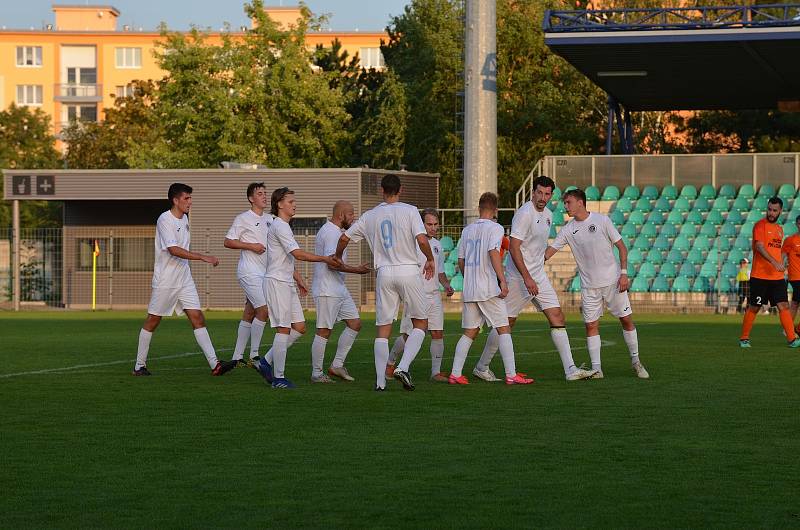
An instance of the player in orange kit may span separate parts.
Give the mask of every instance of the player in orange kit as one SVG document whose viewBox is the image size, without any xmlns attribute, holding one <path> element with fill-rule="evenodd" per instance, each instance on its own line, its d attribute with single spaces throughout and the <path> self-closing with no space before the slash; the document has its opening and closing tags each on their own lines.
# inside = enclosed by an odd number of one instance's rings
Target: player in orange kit
<svg viewBox="0 0 800 530">
<path fill-rule="evenodd" d="M 783 240 L 783 229 L 777 222 L 782 210 L 783 202 L 779 197 L 772 197 L 768 202 L 766 217 L 756 223 L 753 229 L 753 264 L 751 274 L 749 307 L 745 314 L 740 339 L 740 347 L 745 348 L 751 347 L 749 336 L 756 317 L 762 305 L 768 303 L 778 308 L 781 323 L 791 348 L 800 347 L 800 340 L 795 332 L 788 304 L 787 286 L 784 273 L 785 269 L 782 250 Z"/>
<path fill-rule="evenodd" d="M 794 322 L 800 303 L 800 233 L 796 233 L 791 236 L 787 237 L 782 246 L 782 252 L 787 256 L 788 266 L 788 280 L 792 287 L 793 291 L 792 299 L 790 305 L 790 313 Z M 800 215 L 798 215 L 795 220 L 796 225 L 800 228 Z M 798 328 L 795 328 L 795 332 L 798 333 Z"/>
</svg>

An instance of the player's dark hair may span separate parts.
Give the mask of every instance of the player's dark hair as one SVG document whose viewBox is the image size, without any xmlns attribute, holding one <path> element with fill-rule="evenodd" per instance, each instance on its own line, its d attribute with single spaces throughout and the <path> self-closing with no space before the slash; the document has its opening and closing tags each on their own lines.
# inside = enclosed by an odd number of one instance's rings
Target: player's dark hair
<svg viewBox="0 0 800 530">
<path fill-rule="evenodd" d="M 498 197 L 495 193 L 491 192 L 485 192 L 480 196 L 479 201 L 479 210 L 485 210 L 494 209 L 498 207 L 499 201 Z"/>
<path fill-rule="evenodd" d="M 439 218 L 438 212 L 436 209 L 432 208 L 426 208 L 421 212 L 421 216 L 424 222 L 426 215 L 430 215 L 436 218 L 438 222 Z"/>
<path fill-rule="evenodd" d="M 797 223 L 800 222 L 800 215 L 796 216 L 795 222 Z"/>
<path fill-rule="evenodd" d="M 783 201 L 780 197 L 776 196 L 772 196 L 768 201 L 768 204 L 777 204 L 782 210 L 783 206 Z"/>
<path fill-rule="evenodd" d="M 248 185 L 246 193 L 246 196 L 248 199 L 253 196 L 256 190 L 260 188 L 265 188 L 264 182 L 253 182 Z"/>
<path fill-rule="evenodd" d="M 573 197 L 578 200 L 582 201 L 585 207 L 587 201 L 586 194 L 582 189 L 578 188 L 573 189 L 568 191 L 563 194 L 562 200 L 566 200 L 567 197 Z"/>
<path fill-rule="evenodd" d="M 398 176 L 394 174 L 387 174 L 382 178 L 381 182 L 381 186 L 384 194 L 391 196 L 400 194 L 401 182 Z"/>
<path fill-rule="evenodd" d="M 286 195 L 294 194 L 294 191 L 287 187 L 283 187 L 274 190 L 271 196 L 271 214 L 277 216 L 278 214 L 278 204 L 284 199 Z"/>
<path fill-rule="evenodd" d="M 170 203 L 170 208 L 174 204 L 172 199 L 179 197 L 183 194 L 191 194 L 193 191 L 192 187 L 182 183 L 174 183 L 169 186 L 168 192 L 168 199 Z"/>
<path fill-rule="evenodd" d="M 536 189 L 537 186 L 548 187 L 553 191 L 555 189 L 555 185 L 554 181 L 550 178 L 546 176 L 542 175 L 533 180 L 532 185 L 532 189 Z"/>
</svg>

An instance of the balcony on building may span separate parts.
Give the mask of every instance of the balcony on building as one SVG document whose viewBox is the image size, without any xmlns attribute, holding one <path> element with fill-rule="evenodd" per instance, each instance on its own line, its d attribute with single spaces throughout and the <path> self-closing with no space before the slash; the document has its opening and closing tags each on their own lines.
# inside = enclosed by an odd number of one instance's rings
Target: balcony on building
<svg viewBox="0 0 800 530">
<path fill-rule="evenodd" d="M 55 84 L 55 100 L 60 102 L 69 103 L 96 103 L 102 101 L 102 84 L 70 83 Z"/>
</svg>

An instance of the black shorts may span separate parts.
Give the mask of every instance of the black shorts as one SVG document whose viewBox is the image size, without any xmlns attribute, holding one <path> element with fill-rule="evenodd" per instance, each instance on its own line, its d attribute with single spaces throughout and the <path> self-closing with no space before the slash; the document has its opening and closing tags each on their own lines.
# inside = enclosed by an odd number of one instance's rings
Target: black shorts
<svg viewBox="0 0 800 530">
<path fill-rule="evenodd" d="M 750 291 L 749 304 L 752 306 L 761 306 L 768 303 L 774 307 L 779 303 L 784 302 L 788 302 L 788 290 L 786 280 L 768 280 L 750 277 Z"/>
<path fill-rule="evenodd" d="M 797 280 L 788 282 L 791 284 L 793 290 L 792 299 L 793 302 L 800 302 L 800 281 Z"/>
</svg>

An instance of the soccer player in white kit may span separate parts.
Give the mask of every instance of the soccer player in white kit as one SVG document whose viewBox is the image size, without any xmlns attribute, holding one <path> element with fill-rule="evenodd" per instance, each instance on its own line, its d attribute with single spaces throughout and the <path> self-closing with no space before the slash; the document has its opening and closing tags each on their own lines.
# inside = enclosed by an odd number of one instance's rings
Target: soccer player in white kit
<svg viewBox="0 0 800 530">
<path fill-rule="evenodd" d="M 428 331 L 431 336 L 430 350 L 431 358 L 431 380 L 438 382 L 448 382 L 448 376 L 441 372 L 441 367 L 444 350 L 443 330 L 444 326 L 444 313 L 442 301 L 439 291 L 439 284 L 443 287 L 447 296 L 450 297 L 455 293 L 444 272 L 444 258 L 441 244 L 436 236 L 439 226 L 439 219 L 438 212 L 430 207 L 422 212 L 422 217 L 427 236 L 434 256 L 435 269 L 433 277 L 429 280 L 425 280 L 425 291 L 430 301 L 430 309 L 428 315 Z M 414 328 L 404 308 L 404 315 L 401 321 L 400 333 L 392 347 L 386 370 L 387 377 L 391 377 L 395 368 L 395 360 L 397 355 L 402 352 L 409 334 Z M 424 265 L 426 258 L 418 247 L 417 254 L 420 266 Z"/>
<path fill-rule="evenodd" d="M 171 208 L 159 216 L 156 227 L 155 246 L 155 260 L 151 298 L 148 307 L 148 314 L 139 335 L 136 363 L 133 372 L 134 376 L 147 376 L 151 375 L 146 365 L 152 334 L 158 326 L 163 316 L 186 314 L 194 330 L 194 335 L 212 369 L 212 375 L 217 376 L 222 375 L 234 367 L 232 362 L 220 362 L 217 357 L 205 324 L 198 294 L 191 275 L 189 260 L 196 260 L 208 263 L 215 267 L 220 263 L 217 257 L 190 251 L 189 212 L 192 205 L 192 187 L 181 183 L 173 183 L 168 189 L 168 197 Z"/>
<path fill-rule="evenodd" d="M 363 264 L 357 267 L 351 267 L 345 264 L 346 252 L 342 257 L 343 264 L 336 270 L 332 270 L 323 262 L 315 263 L 312 285 L 312 292 L 316 307 L 316 333 L 312 346 L 312 382 L 328 383 L 334 381 L 322 371 L 326 347 L 333 328 L 338 321 L 344 321 L 345 328 L 339 337 L 335 356 L 328 370 L 329 375 L 348 381 L 355 381 L 343 364 L 361 328 L 361 322 L 358 310 L 345 284 L 344 273 L 365 274 L 370 271 L 369 264 Z M 331 218 L 319 230 L 315 239 L 315 253 L 322 256 L 328 256 L 334 254 L 343 230 L 350 228 L 354 220 L 354 208 L 350 202 L 341 200 L 335 203 Z"/>
<path fill-rule="evenodd" d="M 259 349 L 268 316 L 266 301 L 263 289 L 263 279 L 266 272 L 267 262 L 266 245 L 267 233 L 274 217 L 266 211 L 269 199 L 263 182 L 254 182 L 247 187 L 246 196 L 252 207 L 236 217 L 225 238 L 224 243 L 225 248 L 241 250 L 237 271 L 237 279 L 245 294 L 245 302 L 243 314 L 239 326 L 232 360 L 237 366 L 244 365 L 243 354 L 249 340 L 251 346 L 248 365 L 255 367 L 260 360 Z"/>
<path fill-rule="evenodd" d="M 649 375 L 639 359 L 638 336 L 632 317 L 631 303 L 628 296 L 629 280 L 627 274 L 627 249 L 614 225 L 606 215 L 587 211 L 585 192 L 578 188 L 564 193 L 563 199 L 567 212 L 572 218 L 559 232 L 553 242 L 545 251 L 545 261 L 566 245 L 569 245 L 576 261 L 581 282 L 582 315 L 585 323 L 588 349 L 592 364 L 592 369 L 597 371 L 591 378 L 599 379 L 604 377 L 601 364 L 601 340 L 599 332 L 599 321 L 603 314 L 605 305 L 622 324 L 624 340 L 629 350 L 633 372 L 640 378 L 647 379 Z M 612 252 L 615 245 L 619 252 L 619 263 Z"/>
<path fill-rule="evenodd" d="M 285 377 L 285 363 L 290 340 L 290 334 L 294 334 L 295 340 L 304 334 L 306 329 L 304 316 L 295 281 L 295 260 L 314 262 L 323 262 L 336 269 L 340 264 L 339 260 L 329 256 L 320 256 L 301 250 L 294 237 L 289 222 L 296 212 L 295 193 L 286 186 L 273 191 L 271 198 L 271 213 L 275 216 L 267 236 L 268 261 L 263 287 L 268 308 L 270 324 L 276 331 L 272 347 L 259 364 L 259 371 L 274 388 L 294 388 L 294 384 Z"/>
<path fill-rule="evenodd" d="M 506 271 L 509 288 L 509 292 L 505 300 L 509 317 L 509 325 L 513 329 L 518 316 L 528 303 L 533 303 L 536 308 L 544 314 L 550 324 L 551 338 L 559 353 L 567 381 L 571 381 L 589 378 L 595 373 L 575 366 L 565 325 L 565 319 L 556 293 L 544 271 L 544 254 L 546 249 L 552 222 L 552 212 L 546 207 L 551 198 L 555 184 L 549 177 L 541 176 L 532 181 L 533 193 L 532 200 L 521 206 L 513 216 L 509 249 L 512 260 Z M 488 336 L 483 353 L 473 372 L 475 376 L 488 381 L 499 381 L 489 367 L 490 362 L 498 348 L 498 333 L 493 329 Z"/>
<path fill-rule="evenodd" d="M 410 365 L 418 353 L 425 337 L 429 302 L 424 290 L 423 277 L 427 280 L 432 279 L 435 267 L 433 256 L 419 212 L 414 206 L 400 202 L 401 184 L 399 177 L 389 173 L 381 180 L 384 202 L 363 214 L 340 238 L 335 257 L 341 258 L 345 249 L 350 241 L 357 242 L 365 238 L 373 254 L 376 277 L 376 324 L 377 330 L 374 348 L 376 375 L 376 391 L 384 391 L 386 387 L 386 366 L 389 355 L 388 339 L 401 302 L 405 302 L 413 327 L 405 346 L 402 358 L 393 374 L 406 390 L 413 390 L 414 386 L 409 374 Z M 417 244 L 427 260 L 421 272 L 417 257 Z"/>
<path fill-rule="evenodd" d="M 471 345 L 484 323 L 497 330 L 500 353 L 505 367 L 505 382 L 510 385 L 519 384 L 530 384 L 534 381 L 516 372 L 514 349 L 504 298 L 508 295 L 508 288 L 503 269 L 500 251 L 504 234 L 503 227 L 494 221 L 498 211 L 498 196 L 491 192 L 485 192 L 479 199 L 479 218 L 463 229 L 458 248 L 458 264 L 464 279 L 462 294 L 463 299 L 462 322 L 463 333 L 456 346 L 449 383 L 453 385 L 467 385 L 470 381 L 461 373 Z"/>
</svg>

